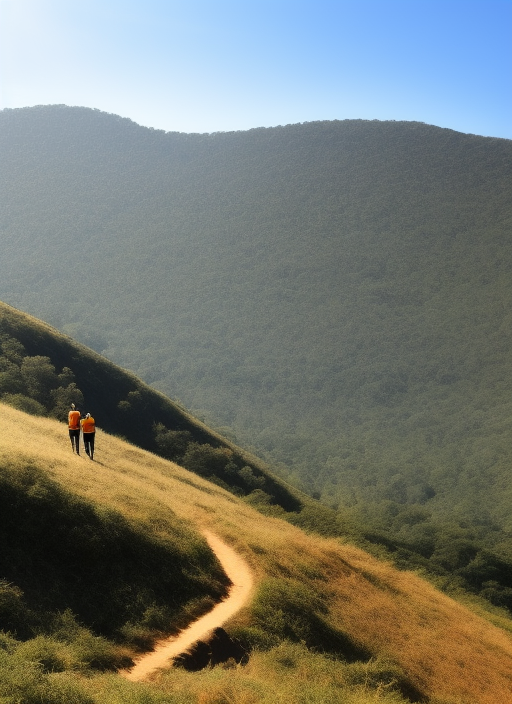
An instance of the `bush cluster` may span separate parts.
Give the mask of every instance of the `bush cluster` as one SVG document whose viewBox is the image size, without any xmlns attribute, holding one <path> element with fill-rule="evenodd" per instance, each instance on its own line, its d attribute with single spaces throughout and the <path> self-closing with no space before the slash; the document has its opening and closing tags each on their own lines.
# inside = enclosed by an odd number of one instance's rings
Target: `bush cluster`
<svg viewBox="0 0 512 704">
<path fill-rule="evenodd" d="M 236 455 L 234 451 L 227 447 L 214 447 L 210 444 L 194 442 L 192 434 L 187 431 L 176 431 L 167 429 L 161 422 L 155 425 L 155 441 L 161 455 L 166 458 L 178 463 L 187 469 L 241 496 L 248 494 L 256 489 L 263 490 L 268 486 L 272 492 L 270 478 L 265 476 L 262 472 L 246 464 L 242 457 Z"/>
<path fill-rule="evenodd" d="M 48 356 L 39 355 L 29 356 L 20 341 L 6 333 L 0 333 L 0 399 L 22 411 L 35 415 L 48 415 L 60 419 L 66 419 L 71 403 L 81 407 L 84 399 L 82 391 L 76 386 L 74 374 L 66 365 L 59 374 Z"/>
</svg>

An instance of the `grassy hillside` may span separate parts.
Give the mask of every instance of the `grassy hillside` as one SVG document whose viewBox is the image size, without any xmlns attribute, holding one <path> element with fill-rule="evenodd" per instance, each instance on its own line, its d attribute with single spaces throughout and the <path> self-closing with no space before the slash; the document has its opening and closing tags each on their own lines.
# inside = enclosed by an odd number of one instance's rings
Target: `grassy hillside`
<svg viewBox="0 0 512 704">
<path fill-rule="evenodd" d="M 435 550 L 429 536 L 439 532 L 440 522 L 458 535 L 470 526 L 475 538 L 506 555 L 511 553 L 510 419 L 512 254 L 512 142 L 467 135 L 418 123 L 353 121 L 313 123 L 214 135 L 165 134 L 98 111 L 54 106 L 0 112 L 1 190 L 0 236 L 4 255 L 0 263 L 0 298 L 58 326 L 192 409 L 207 413 L 209 425 L 228 426 L 241 443 L 280 468 L 281 474 L 332 506 L 353 507 L 367 521 L 423 548 L 429 560 Z"/>
<path fill-rule="evenodd" d="M 72 604 L 59 603 L 61 617 L 32 639 L 0 634 L 0 693 L 6 702 L 104 704 L 124 701 L 136 704 L 241 702 L 266 703 L 285 700 L 289 704 L 343 701 L 352 704 L 400 704 L 421 698 L 436 704 L 501 704 L 507 700 L 512 672 L 511 621 L 495 613 L 501 629 L 457 604 L 412 573 L 402 573 L 343 541 L 309 536 L 288 523 L 256 512 L 246 501 L 165 460 L 99 430 L 97 463 L 71 453 L 65 424 L 52 419 L 32 416 L 0 403 L 3 436 L 0 446 L 1 479 L 19 487 L 19 495 L 31 501 L 31 512 L 18 511 L 17 527 L 22 535 L 36 519 L 40 524 L 40 548 L 50 547 L 55 553 L 54 522 L 44 507 L 47 499 L 64 514 L 74 515 L 78 529 L 97 520 L 98 530 L 115 524 L 119 538 L 132 531 L 164 551 L 177 550 L 184 558 L 184 573 L 193 574 L 207 591 L 208 572 L 198 574 L 197 566 L 214 565 L 196 531 L 203 526 L 216 533 L 243 554 L 255 573 L 257 585 L 251 604 L 229 624 L 229 632 L 252 649 L 248 665 L 233 669 L 219 667 L 196 674 L 174 669 L 149 684 L 131 684 L 117 675 L 100 672 L 106 663 L 82 656 L 86 645 L 104 653 L 116 645 L 76 621 L 71 611 Z M 1 619 L 14 613 L 13 604 L 41 612 L 33 594 L 22 596 L 12 580 L 9 601 L 2 599 Z M 143 563 L 137 554 L 120 554 L 135 576 Z M 39 580 L 39 604 L 45 600 L 54 579 Z M 102 551 L 95 548 L 94 552 L 101 561 Z M 31 549 L 22 540 L 19 549 Z M 98 583 L 106 576 L 98 570 Z M 112 656 L 106 666 L 117 665 Z"/>
</svg>

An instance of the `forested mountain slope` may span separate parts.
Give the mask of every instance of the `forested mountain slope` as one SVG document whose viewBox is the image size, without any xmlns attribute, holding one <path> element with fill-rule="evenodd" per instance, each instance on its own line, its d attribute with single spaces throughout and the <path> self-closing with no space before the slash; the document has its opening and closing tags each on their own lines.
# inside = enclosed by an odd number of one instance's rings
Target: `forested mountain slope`
<svg viewBox="0 0 512 704">
<path fill-rule="evenodd" d="M 512 142 L 467 135 L 418 123 L 360 121 L 322 122 L 212 135 L 165 133 L 139 127 L 130 121 L 88 109 L 54 106 L 0 112 L 1 187 L 0 232 L 3 255 L 0 262 L 0 298 L 72 334 L 194 410 L 201 409 L 215 425 L 233 428 L 240 443 L 283 465 L 282 472 L 332 505 L 371 506 L 368 517 L 398 534 L 409 534 L 430 553 L 431 513 L 439 520 L 454 520 L 454 531 L 470 526 L 492 544 L 507 550 L 512 492 L 510 478 L 511 436 Z"/>
</svg>

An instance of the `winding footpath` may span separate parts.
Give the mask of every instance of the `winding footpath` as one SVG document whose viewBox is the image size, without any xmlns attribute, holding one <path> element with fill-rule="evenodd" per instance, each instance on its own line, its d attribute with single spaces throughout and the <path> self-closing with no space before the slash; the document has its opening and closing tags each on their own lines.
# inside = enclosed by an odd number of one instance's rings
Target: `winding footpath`
<svg viewBox="0 0 512 704">
<path fill-rule="evenodd" d="M 157 670 L 170 667 L 172 663 L 172 659 L 184 652 L 199 640 L 203 639 L 214 629 L 221 626 L 248 602 L 253 586 L 253 574 L 244 559 L 218 537 L 208 531 L 202 531 L 210 547 L 217 557 L 224 571 L 232 583 L 227 597 L 210 611 L 178 634 L 158 644 L 154 650 L 138 659 L 130 670 L 119 672 L 127 679 L 133 681 L 141 681 Z"/>
</svg>

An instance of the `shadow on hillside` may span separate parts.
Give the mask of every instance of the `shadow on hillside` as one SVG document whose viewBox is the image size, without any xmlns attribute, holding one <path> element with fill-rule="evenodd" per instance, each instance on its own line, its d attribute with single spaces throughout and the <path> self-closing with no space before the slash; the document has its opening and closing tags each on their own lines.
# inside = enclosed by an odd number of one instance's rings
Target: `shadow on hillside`
<svg viewBox="0 0 512 704">
<path fill-rule="evenodd" d="M 208 640 L 199 640 L 185 652 L 177 656 L 174 660 L 175 665 L 189 671 L 199 671 L 207 667 L 227 663 L 231 661 L 235 664 L 247 664 L 249 657 L 249 653 L 236 638 L 231 638 L 223 628 L 217 627 Z"/>
</svg>

